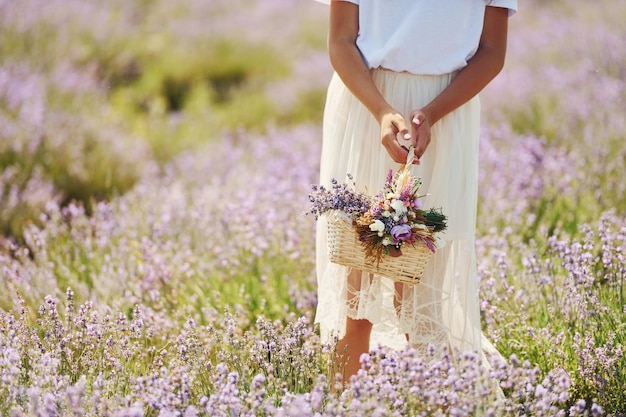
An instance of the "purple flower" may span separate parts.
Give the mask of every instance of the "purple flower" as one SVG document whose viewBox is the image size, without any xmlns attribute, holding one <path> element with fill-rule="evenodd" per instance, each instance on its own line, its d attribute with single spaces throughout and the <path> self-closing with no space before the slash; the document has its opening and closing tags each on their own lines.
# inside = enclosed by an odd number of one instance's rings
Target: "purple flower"
<svg viewBox="0 0 626 417">
<path fill-rule="evenodd" d="M 399 241 L 403 241 L 407 240 L 411 237 L 412 233 L 411 228 L 409 225 L 405 224 L 402 224 L 392 227 L 391 232 L 390 230 L 391 235 L 396 242 Z"/>
<path fill-rule="evenodd" d="M 393 183 L 393 170 L 390 169 L 388 172 L 384 188 L 386 190 L 390 189 Z"/>
</svg>

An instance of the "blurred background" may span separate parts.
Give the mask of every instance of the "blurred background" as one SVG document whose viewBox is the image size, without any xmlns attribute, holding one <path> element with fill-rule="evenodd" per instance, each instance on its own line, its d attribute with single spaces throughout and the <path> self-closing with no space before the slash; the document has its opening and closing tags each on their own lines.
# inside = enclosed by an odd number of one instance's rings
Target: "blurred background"
<svg viewBox="0 0 626 417">
<path fill-rule="evenodd" d="M 331 71 L 325 51 L 328 6 L 309 0 L 183 0 L 173 3 L 160 0 L 109 1 L 61 0 L 1 1 L 0 5 L 1 33 L 0 46 L 0 232 L 19 238 L 26 224 L 39 221 L 46 204 L 79 201 L 89 210 L 94 202 L 125 193 L 144 175 L 155 175 L 176 156 L 222 138 L 225 132 L 239 136 L 266 132 L 268 128 L 320 123 L 326 85 Z M 489 136 L 496 135 L 495 129 L 506 129 L 565 149 L 585 147 L 596 159 L 621 148 L 619 139 L 606 146 L 597 146 L 598 137 L 622 135 L 624 121 L 618 109 L 623 102 L 624 61 L 623 6 L 614 0 L 591 5 L 583 1 L 524 1 L 512 23 L 506 71 L 483 93 Z M 618 181 L 608 203 L 624 204 L 624 184 Z M 591 184 L 585 194 L 593 204 L 599 184 Z M 541 179 L 526 179 L 536 184 Z"/>
<path fill-rule="evenodd" d="M 75 199 L 88 207 L 95 201 L 122 194 L 133 186 L 145 173 L 160 169 L 179 154 L 220 138 L 226 132 L 262 132 L 273 126 L 289 126 L 320 121 L 325 87 L 330 71 L 325 52 L 327 7 L 313 1 L 291 0 L 252 1 L 248 0 L 185 0 L 173 2 L 158 0 L 114 0 L 102 2 L 80 0 L 20 1 L 0 1 L 0 232 L 17 237 L 28 222 L 37 221 L 44 206 L 52 201 L 64 205 Z"/>
</svg>

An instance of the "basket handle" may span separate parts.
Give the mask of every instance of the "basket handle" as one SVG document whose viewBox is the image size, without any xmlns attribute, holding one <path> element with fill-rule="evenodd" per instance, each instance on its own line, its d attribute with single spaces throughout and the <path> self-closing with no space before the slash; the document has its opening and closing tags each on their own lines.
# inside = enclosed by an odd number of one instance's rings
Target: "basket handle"
<svg viewBox="0 0 626 417">
<path fill-rule="evenodd" d="M 409 170 L 412 165 L 415 155 L 415 150 L 414 146 L 411 145 L 408 150 L 407 160 L 405 164 L 400 165 L 399 171 Z"/>
<path fill-rule="evenodd" d="M 407 161 L 405 165 L 411 165 L 414 159 L 415 155 L 415 147 L 412 145 L 411 145 L 408 150 Z"/>
</svg>

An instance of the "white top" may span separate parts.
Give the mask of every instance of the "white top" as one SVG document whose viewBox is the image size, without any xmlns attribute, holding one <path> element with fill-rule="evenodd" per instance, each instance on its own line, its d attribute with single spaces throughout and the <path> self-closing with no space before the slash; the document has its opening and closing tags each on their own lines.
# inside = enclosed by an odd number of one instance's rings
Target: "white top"
<svg viewBox="0 0 626 417">
<path fill-rule="evenodd" d="M 485 8 L 491 6 L 508 8 L 510 16 L 517 11 L 517 0 L 339 0 L 359 4 L 359 20 L 360 30 L 357 40 L 357 44 L 369 68 L 381 67 L 400 72 L 404 71 L 417 74 L 445 74 L 463 68 L 476 52 L 483 27 Z M 321 0 L 327 4 L 328 0 Z"/>
</svg>

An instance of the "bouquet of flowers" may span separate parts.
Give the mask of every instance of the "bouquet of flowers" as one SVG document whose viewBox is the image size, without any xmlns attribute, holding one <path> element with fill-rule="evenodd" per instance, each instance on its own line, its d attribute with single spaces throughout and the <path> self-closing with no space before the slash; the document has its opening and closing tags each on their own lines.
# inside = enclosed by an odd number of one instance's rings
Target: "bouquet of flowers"
<svg viewBox="0 0 626 417">
<path fill-rule="evenodd" d="M 311 205 L 309 213 L 314 215 L 316 219 L 323 215 L 329 216 L 329 235 L 336 232 L 330 228 L 347 224 L 356 234 L 352 240 L 358 242 L 362 253 L 362 260 L 356 260 L 361 254 L 354 252 L 354 248 L 332 248 L 329 240 L 329 249 L 331 261 L 388 276 L 399 273 L 395 269 L 398 262 L 387 259 L 403 256 L 403 249 L 415 249 L 419 252 L 420 264 L 417 268 L 412 268 L 410 260 L 402 260 L 411 275 L 410 282 L 418 281 L 425 262 L 424 258 L 438 250 L 436 233 L 446 229 L 446 216 L 439 210 L 433 208 L 426 210 L 421 208 L 419 189 L 422 184 L 421 180 L 410 173 L 410 164 L 402 166 L 395 175 L 390 169 L 381 193 L 373 197 L 357 191 L 352 176 L 348 175 L 351 185 L 338 183 L 334 178 L 330 189 L 323 186 L 314 186 L 309 198 Z M 333 250 L 343 252 L 343 258 L 340 254 L 337 262 L 333 257 Z M 391 263 L 391 270 L 386 273 L 381 263 Z M 416 256 L 413 250 L 408 256 Z M 410 160 L 414 159 L 409 155 Z"/>
</svg>

